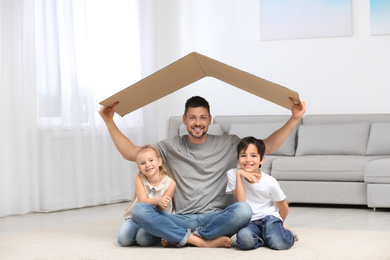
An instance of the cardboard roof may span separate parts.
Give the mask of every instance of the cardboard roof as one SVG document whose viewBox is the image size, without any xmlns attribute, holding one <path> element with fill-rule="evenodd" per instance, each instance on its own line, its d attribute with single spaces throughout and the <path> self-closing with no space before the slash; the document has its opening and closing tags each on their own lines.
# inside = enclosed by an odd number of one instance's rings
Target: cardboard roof
<svg viewBox="0 0 390 260">
<path fill-rule="evenodd" d="M 220 62 L 195 52 L 193 52 L 132 85 L 99 103 L 107 108 L 111 106 L 119 100 L 119 104 L 116 108 L 116 113 L 123 116 L 133 111 L 176 91 L 205 77 L 210 76 L 279 105 L 291 110 L 291 104 L 288 98 L 291 97 L 298 103 L 299 99 L 298 93 L 289 89 Z"/>
</svg>

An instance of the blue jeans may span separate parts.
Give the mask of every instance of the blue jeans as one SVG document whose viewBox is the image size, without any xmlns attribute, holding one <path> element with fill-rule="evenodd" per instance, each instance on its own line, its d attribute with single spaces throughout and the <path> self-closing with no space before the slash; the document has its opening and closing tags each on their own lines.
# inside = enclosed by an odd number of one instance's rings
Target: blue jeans
<svg viewBox="0 0 390 260">
<path fill-rule="evenodd" d="M 125 221 L 122 225 L 118 233 L 118 237 L 117 238 L 119 245 L 124 246 L 132 246 L 137 244 L 141 246 L 151 246 L 156 244 L 160 242 L 161 238 L 156 237 L 148 233 L 143 229 L 138 226 L 131 218 L 129 218 L 125 220 Z"/>
<path fill-rule="evenodd" d="M 192 232 L 198 236 L 208 240 L 216 238 L 220 236 L 226 236 L 231 237 L 240 229 L 248 224 L 251 218 L 252 212 L 251 207 L 245 202 L 238 202 L 229 206 L 222 211 L 199 214 L 187 214 L 183 215 L 175 214 L 169 214 L 151 205 L 143 203 L 137 203 L 132 210 L 132 218 L 138 225 L 154 236 L 163 238 L 169 242 L 180 247 L 186 244 L 188 239 Z"/>
<path fill-rule="evenodd" d="M 284 250 L 288 249 L 293 246 L 295 241 L 295 237 L 293 233 L 289 230 L 284 228 L 282 220 L 272 215 L 268 215 L 262 219 L 250 222 L 247 226 L 238 231 L 236 241 L 239 247 L 243 250 L 248 250 L 257 248 L 265 245 L 272 249 L 279 250 Z"/>
</svg>

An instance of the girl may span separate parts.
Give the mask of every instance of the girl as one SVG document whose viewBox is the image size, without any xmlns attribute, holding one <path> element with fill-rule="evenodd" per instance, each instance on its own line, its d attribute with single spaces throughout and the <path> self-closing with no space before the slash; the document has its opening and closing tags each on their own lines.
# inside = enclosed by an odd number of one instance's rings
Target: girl
<svg viewBox="0 0 390 260">
<path fill-rule="evenodd" d="M 244 250 L 254 249 L 264 245 L 277 250 L 284 250 L 290 248 L 298 238 L 294 233 L 284 222 L 289 210 L 285 195 L 281 189 L 276 179 L 267 174 L 261 172 L 259 169 L 264 162 L 265 145 L 262 140 L 251 137 L 246 137 L 239 142 L 237 149 L 238 163 L 241 169 L 232 169 L 227 172 L 228 178 L 226 193 L 233 194 L 236 201 L 246 201 L 251 207 L 253 212 L 251 220 L 249 224 L 238 231 L 236 241 L 240 248 Z"/>
<path fill-rule="evenodd" d="M 172 200 L 176 186 L 175 181 L 170 178 L 168 171 L 157 148 L 151 145 L 145 145 L 138 150 L 136 156 L 136 162 L 139 172 L 135 177 L 135 195 L 131 204 L 124 214 L 125 220 L 124 224 L 122 225 L 118 234 L 118 243 L 122 246 L 131 246 L 137 244 L 141 246 L 148 246 L 156 244 L 161 241 L 161 239 L 151 235 L 137 225 L 131 218 L 131 212 L 135 204 L 139 202 L 150 204 L 171 214 L 173 210 L 172 204 Z"/>
</svg>

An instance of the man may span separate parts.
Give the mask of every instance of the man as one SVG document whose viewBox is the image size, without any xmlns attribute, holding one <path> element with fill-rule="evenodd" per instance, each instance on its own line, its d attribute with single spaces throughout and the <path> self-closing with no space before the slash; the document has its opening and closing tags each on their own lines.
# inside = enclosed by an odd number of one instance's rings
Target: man
<svg viewBox="0 0 390 260">
<path fill-rule="evenodd" d="M 226 182 L 226 171 L 237 166 L 236 147 L 241 138 L 234 135 L 225 134 L 221 136 L 208 135 L 207 131 L 212 119 L 208 102 L 203 97 L 195 96 L 187 100 L 183 120 L 189 134 L 182 137 L 177 136 L 173 138 L 161 141 L 156 144 L 160 151 L 173 177 L 177 183 L 175 194 L 175 206 L 176 214 L 168 214 L 150 205 L 142 203 L 136 204 L 132 212 L 133 220 L 148 233 L 156 237 L 160 237 L 172 244 L 179 246 L 190 244 L 201 247 L 230 247 L 232 243 L 230 237 L 250 221 L 252 213 L 250 206 L 244 202 L 234 203 L 233 197 L 225 194 Z M 115 145 L 125 159 L 134 161 L 136 152 L 141 147 L 134 144 L 120 132 L 113 120 L 114 111 L 118 103 L 109 108 L 101 107 L 99 112 L 106 124 Z M 303 115 L 306 109 L 304 100 L 297 104 L 290 99 L 292 106 L 292 115 L 285 125 L 265 139 L 266 149 L 266 154 L 273 153 L 281 146 Z"/>
</svg>

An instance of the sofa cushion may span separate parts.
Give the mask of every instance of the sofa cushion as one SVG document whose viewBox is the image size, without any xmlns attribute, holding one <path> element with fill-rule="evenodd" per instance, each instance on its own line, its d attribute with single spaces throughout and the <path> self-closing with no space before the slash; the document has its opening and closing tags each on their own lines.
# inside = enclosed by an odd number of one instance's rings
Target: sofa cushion
<svg viewBox="0 0 390 260">
<path fill-rule="evenodd" d="M 377 208 L 375 207 L 382 208 L 390 208 L 390 184 L 372 184 L 368 183 L 367 186 L 367 206 L 373 208 Z"/>
<path fill-rule="evenodd" d="M 252 136 L 261 139 L 267 138 L 271 134 L 277 130 L 285 124 L 285 122 L 279 122 L 275 123 L 271 123 L 249 124 L 232 124 L 229 131 L 229 134 L 234 134 L 241 138 L 248 136 Z M 288 137 L 281 147 L 274 152 L 273 155 L 280 155 L 293 156 L 295 153 L 295 145 L 296 127 Z"/>
<path fill-rule="evenodd" d="M 207 133 L 211 135 L 222 135 L 224 132 L 220 125 L 216 124 L 210 124 Z M 188 135 L 188 132 L 186 128 L 186 125 L 182 124 L 179 129 L 179 136 Z"/>
<path fill-rule="evenodd" d="M 367 183 L 383 183 L 390 184 L 390 158 L 385 158 L 387 159 L 382 159 L 370 161 L 366 166 L 365 168 L 365 172 L 364 181 Z"/>
<path fill-rule="evenodd" d="M 371 126 L 370 134 L 369 136 L 367 150 L 367 155 L 390 155 L 390 123 L 373 123 Z"/>
<path fill-rule="evenodd" d="M 272 164 L 274 160 L 276 160 L 280 158 L 284 158 L 284 156 L 280 156 L 267 154 L 265 157 L 265 160 L 262 166 L 261 167 L 261 171 L 270 175 L 271 175 L 272 168 Z"/>
<path fill-rule="evenodd" d="M 346 124 L 324 125 L 301 125 L 298 132 L 298 145 L 296 153 L 297 156 L 308 155 L 365 155 L 369 131 L 369 123 L 361 123 L 357 124 Z"/>
<path fill-rule="evenodd" d="M 331 181 L 354 182 L 364 182 L 365 167 L 368 161 L 377 159 L 382 157 L 356 156 L 347 156 L 327 155 L 325 156 L 306 156 L 286 157 L 277 159 L 272 162 L 272 168 L 271 175 L 278 180 L 283 180 L 296 181 L 300 180 L 305 181 Z"/>
</svg>

